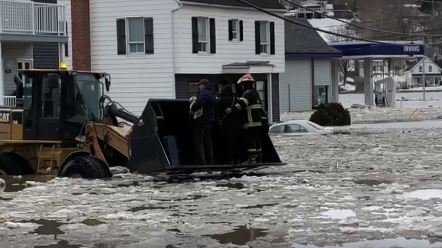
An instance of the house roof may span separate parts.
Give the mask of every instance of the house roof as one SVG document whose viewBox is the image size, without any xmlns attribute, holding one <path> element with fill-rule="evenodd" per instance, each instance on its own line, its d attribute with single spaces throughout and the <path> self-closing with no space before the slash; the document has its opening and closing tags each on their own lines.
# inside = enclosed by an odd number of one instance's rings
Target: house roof
<svg viewBox="0 0 442 248">
<path fill-rule="evenodd" d="M 328 45 L 315 30 L 307 28 L 302 26 L 296 25 L 286 21 L 285 24 L 285 48 L 286 54 L 290 55 L 309 56 L 313 55 L 334 56 L 340 56 L 342 52 Z M 309 22 L 305 19 L 289 18 L 295 21 L 301 23 L 305 25 L 311 26 Z"/>
<path fill-rule="evenodd" d="M 423 58 L 418 59 L 420 60 L 416 60 L 411 62 L 407 62 L 407 66 L 405 70 L 405 72 L 407 71 L 411 71 L 413 68 L 417 66 L 417 64 L 421 62 Z M 427 63 L 431 63 L 437 66 L 438 67 L 440 66 L 438 65 L 434 62 L 434 61 L 429 58 L 427 58 L 429 59 L 425 61 L 431 60 Z M 439 69 L 441 69 L 440 67 Z"/>
<path fill-rule="evenodd" d="M 413 61 L 411 62 L 407 62 L 407 66 L 405 70 L 405 71 L 409 71 L 411 70 L 417 65 L 418 61 Z"/>
<path fill-rule="evenodd" d="M 182 0 L 180 1 L 184 3 L 197 3 L 201 4 L 220 5 L 228 6 L 241 7 L 250 7 L 236 0 Z M 262 8 L 271 9 L 286 9 L 281 5 L 278 0 L 247 0 L 254 4 Z"/>
</svg>

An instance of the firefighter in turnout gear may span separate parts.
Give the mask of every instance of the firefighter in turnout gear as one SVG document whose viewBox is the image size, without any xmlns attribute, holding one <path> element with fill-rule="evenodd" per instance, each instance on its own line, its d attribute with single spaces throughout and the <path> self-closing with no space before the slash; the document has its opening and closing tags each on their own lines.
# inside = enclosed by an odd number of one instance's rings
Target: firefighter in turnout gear
<svg viewBox="0 0 442 248">
<path fill-rule="evenodd" d="M 240 102 L 243 107 L 245 116 L 245 122 L 244 126 L 247 145 L 248 157 L 248 163 L 258 163 L 262 162 L 262 127 L 263 119 L 265 115 L 262 105 L 262 103 L 257 90 L 255 88 L 255 80 L 250 74 L 246 74 L 238 80 L 238 84 L 243 84 L 244 90 L 240 99 Z"/>
</svg>

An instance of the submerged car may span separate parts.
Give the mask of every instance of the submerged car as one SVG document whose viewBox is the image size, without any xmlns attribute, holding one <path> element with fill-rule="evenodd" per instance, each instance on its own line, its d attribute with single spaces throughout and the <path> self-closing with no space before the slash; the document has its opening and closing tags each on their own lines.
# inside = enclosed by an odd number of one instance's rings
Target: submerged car
<svg viewBox="0 0 442 248">
<path fill-rule="evenodd" d="M 293 120 L 291 121 L 283 122 L 275 124 L 270 127 L 269 132 L 272 135 L 299 135 L 320 134 L 333 134 L 333 128 L 327 127 L 323 127 L 317 124 L 307 120 Z"/>
</svg>

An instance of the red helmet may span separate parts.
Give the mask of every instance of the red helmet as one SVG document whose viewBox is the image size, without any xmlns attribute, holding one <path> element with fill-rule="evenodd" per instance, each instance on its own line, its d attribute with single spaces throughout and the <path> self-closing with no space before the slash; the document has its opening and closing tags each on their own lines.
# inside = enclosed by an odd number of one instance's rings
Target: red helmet
<svg viewBox="0 0 442 248">
<path fill-rule="evenodd" d="M 251 74 L 246 74 L 240 78 L 237 83 L 239 84 L 245 82 L 255 82 L 255 81 Z"/>
</svg>

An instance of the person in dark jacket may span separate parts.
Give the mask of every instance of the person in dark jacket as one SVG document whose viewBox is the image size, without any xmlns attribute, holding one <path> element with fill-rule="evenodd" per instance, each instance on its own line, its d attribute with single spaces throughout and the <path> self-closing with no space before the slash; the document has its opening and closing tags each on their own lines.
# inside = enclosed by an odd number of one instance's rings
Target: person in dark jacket
<svg viewBox="0 0 442 248">
<path fill-rule="evenodd" d="M 221 134 L 220 133 L 221 140 L 222 162 L 226 164 L 235 164 L 239 163 L 241 152 L 240 148 L 241 130 L 242 125 L 241 118 L 241 112 L 242 108 L 238 98 L 234 94 L 231 85 L 225 85 L 222 89 L 217 102 L 216 107 L 217 119 L 220 126 Z"/>
<path fill-rule="evenodd" d="M 242 84 L 244 88 L 244 91 L 240 99 L 240 103 L 244 110 L 246 111 L 244 112 L 246 121 L 245 120 L 244 128 L 246 132 L 247 147 L 248 155 L 248 163 L 258 163 L 262 162 L 262 146 L 263 120 L 265 117 L 265 115 L 260 97 L 258 92 L 255 88 L 255 80 L 249 73 L 240 78 L 237 84 Z"/>
<path fill-rule="evenodd" d="M 206 78 L 198 82 L 199 93 L 197 97 L 192 97 L 190 100 L 190 112 L 193 123 L 194 153 L 194 163 L 198 165 L 209 165 L 214 164 L 214 158 L 212 136 L 212 129 L 215 119 L 215 92 L 211 89 L 209 81 Z"/>
</svg>

